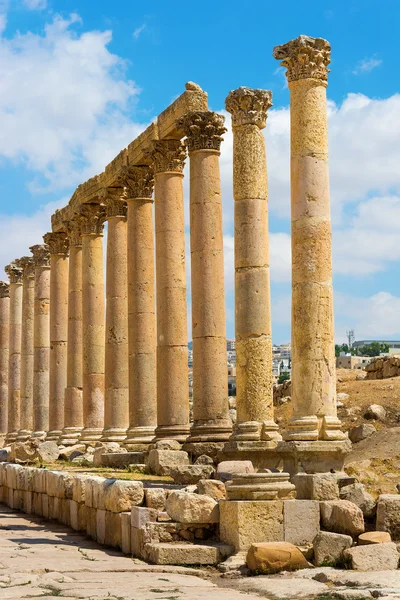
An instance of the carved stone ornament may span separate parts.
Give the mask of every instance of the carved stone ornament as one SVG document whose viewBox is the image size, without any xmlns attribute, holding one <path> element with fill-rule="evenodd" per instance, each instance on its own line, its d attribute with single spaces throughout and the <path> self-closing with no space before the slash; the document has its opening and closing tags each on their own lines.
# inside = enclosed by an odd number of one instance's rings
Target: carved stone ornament
<svg viewBox="0 0 400 600">
<path fill-rule="evenodd" d="M 172 172 L 177 172 L 182 173 L 187 155 L 186 146 L 179 140 L 170 139 L 170 140 L 153 141 L 153 148 L 150 154 L 152 158 L 155 173 Z"/>
<path fill-rule="evenodd" d="M 23 269 L 23 275 L 25 278 L 29 278 L 33 279 L 35 275 L 35 263 L 33 257 L 28 256 L 24 256 L 14 262 L 16 263 L 15 264 Z"/>
<path fill-rule="evenodd" d="M 107 218 L 120 216 L 125 218 L 127 214 L 127 206 L 123 196 L 124 192 L 123 187 L 108 187 L 103 189 L 101 195 L 101 199 L 105 206 L 106 210 L 106 214 Z"/>
<path fill-rule="evenodd" d="M 103 231 L 104 223 L 106 216 L 106 214 L 104 205 L 96 203 L 86 203 L 81 205 L 79 216 L 81 227 L 81 231 L 82 235 L 88 234 L 101 235 Z"/>
<path fill-rule="evenodd" d="M 77 215 L 75 218 L 68 221 L 63 221 L 63 226 L 67 234 L 69 241 L 70 246 L 82 246 L 81 229 L 81 224 L 80 220 Z"/>
<path fill-rule="evenodd" d="M 280 65 L 287 68 L 286 76 L 289 82 L 310 78 L 320 80 L 327 85 L 327 78 L 329 71 L 327 67 L 330 62 L 330 56 L 331 46 L 327 40 L 320 38 L 313 38 L 302 35 L 297 38 L 283 45 L 275 47 L 273 51 L 273 57 L 281 61 Z"/>
<path fill-rule="evenodd" d="M 10 283 L 22 283 L 23 276 L 23 272 L 22 268 L 18 266 L 15 262 L 12 262 L 4 268 L 4 269 L 8 276 L 10 280 Z"/>
<path fill-rule="evenodd" d="M 67 255 L 69 250 L 69 242 L 67 233 L 63 232 L 48 232 L 43 237 L 44 241 L 48 246 L 51 254 L 58 254 Z"/>
<path fill-rule="evenodd" d="M 272 106 L 272 92 L 268 90 L 257 89 L 253 89 L 245 87 L 241 87 L 230 92 L 227 97 L 225 102 L 227 111 L 232 114 L 232 126 L 238 126 L 250 124 L 256 125 L 261 129 L 265 127 L 266 123 L 268 109 Z"/>
<path fill-rule="evenodd" d="M 50 252 L 49 248 L 46 243 L 42 245 L 34 245 L 29 248 L 33 255 L 33 259 L 36 267 L 50 267 Z"/>
<path fill-rule="evenodd" d="M 154 180 L 154 176 L 153 169 L 148 166 L 125 166 L 120 169 L 118 177 L 118 183 L 124 187 L 124 196 L 126 200 L 133 199 L 151 199 L 153 194 Z"/>
<path fill-rule="evenodd" d="M 0 281 L 0 298 L 5 298 L 9 297 L 10 294 L 9 289 L 9 283 L 2 281 Z"/>
<path fill-rule="evenodd" d="M 187 137 L 186 142 L 189 153 L 199 150 L 220 150 L 220 146 L 223 139 L 222 136 L 227 130 L 224 126 L 224 117 L 217 113 L 210 111 L 192 111 L 183 116 L 179 122 Z"/>
</svg>

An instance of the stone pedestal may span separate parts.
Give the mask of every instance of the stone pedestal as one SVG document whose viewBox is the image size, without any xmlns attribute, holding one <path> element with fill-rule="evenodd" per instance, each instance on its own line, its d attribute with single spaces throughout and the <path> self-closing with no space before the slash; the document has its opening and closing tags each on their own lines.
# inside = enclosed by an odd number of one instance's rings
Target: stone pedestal
<svg viewBox="0 0 400 600">
<path fill-rule="evenodd" d="M 65 224 L 70 246 L 68 281 L 68 318 L 67 371 L 67 385 L 65 390 L 64 407 L 64 426 L 61 438 L 62 445 L 72 445 L 77 442 L 83 428 L 82 369 L 82 246 L 81 229 L 79 219 L 77 218 Z"/>
<path fill-rule="evenodd" d="M 273 415 L 272 345 L 271 328 L 269 249 L 268 222 L 268 194 L 265 140 L 261 130 L 265 127 L 268 109 L 273 104 L 270 91 L 242 87 L 229 93 L 226 102 L 226 108 L 232 115 L 233 141 L 233 188 L 235 204 L 235 320 L 237 364 L 236 379 L 237 420 L 232 437 L 234 441 L 276 441 L 281 439 Z"/>
<path fill-rule="evenodd" d="M 258 473 L 247 473 L 234 476 L 232 480 L 226 483 L 226 491 L 228 500 L 273 500 L 295 498 L 296 494 L 296 486 L 290 483 L 288 473 L 256 472 Z"/>
<path fill-rule="evenodd" d="M 7 432 L 8 422 L 8 376 L 9 354 L 9 327 L 10 305 L 10 292 L 8 283 L 0 281 L 0 436 L 5 436 Z"/>
<path fill-rule="evenodd" d="M 108 225 L 107 248 L 106 295 L 106 334 L 105 357 L 105 414 L 102 440 L 109 442 L 122 442 L 126 437 L 126 433 L 129 423 L 129 392 L 128 388 L 129 380 L 128 336 L 127 261 L 127 210 L 126 203 L 121 200 L 123 188 L 109 188 L 105 191 L 103 199 L 106 205 Z"/>
<path fill-rule="evenodd" d="M 222 213 L 219 164 L 220 146 L 225 130 L 223 116 L 210 111 L 194 111 L 186 115 L 180 122 L 186 134 L 190 161 L 190 236 L 191 252 L 193 365 L 193 421 L 189 442 L 215 441 L 224 441 L 228 439 L 232 430 L 228 406 L 225 307 Z"/>
<path fill-rule="evenodd" d="M 186 296 L 185 239 L 184 222 L 183 169 L 186 156 L 186 147 L 178 140 L 155 141 L 152 154 L 155 177 L 155 211 L 157 310 L 157 420 L 156 439 L 168 438 L 184 442 L 189 433 L 188 362 L 187 305 Z"/>
<path fill-rule="evenodd" d="M 326 93 L 330 46 L 326 40 L 302 36 L 274 49 L 274 55 L 287 70 L 287 76 L 290 93 L 291 139 L 292 270 L 292 399 L 293 413 L 285 439 L 302 442 L 319 440 L 332 441 L 345 439 L 337 416 L 333 310 L 331 232 L 329 185 L 327 120 Z M 329 470 L 329 463 L 323 460 Z"/>
<path fill-rule="evenodd" d="M 83 415 L 84 427 L 80 436 L 81 441 L 90 444 L 94 443 L 101 438 L 104 424 L 104 379 L 105 357 L 105 316 L 103 262 L 103 227 L 105 216 L 104 207 L 98 204 L 82 204 L 80 213 L 82 242 L 82 320 L 83 342 Z"/>
<path fill-rule="evenodd" d="M 300 473 L 325 473 L 334 472 L 339 473 L 343 472 L 345 456 L 351 451 L 351 443 L 348 438 L 343 440 L 329 441 L 324 440 L 316 441 L 294 441 L 280 442 L 277 447 L 277 451 L 282 457 L 284 470 L 293 475 Z"/>
<path fill-rule="evenodd" d="M 44 439 L 49 429 L 49 383 L 50 361 L 50 253 L 47 245 L 36 245 L 30 247 L 35 265 L 35 289 L 34 312 L 34 358 L 33 381 L 33 438 Z"/>
<path fill-rule="evenodd" d="M 65 391 L 67 383 L 67 346 L 68 324 L 68 258 L 69 246 L 67 233 L 61 232 L 57 233 L 48 233 L 43 237 L 50 250 L 50 264 L 51 268 L 50 281 L 50 391 L 49 414 L 49 431 L 46 439 L 58 441 L 61 437 L 64 424 L 64 409 Z"/>
<path fill-rule="evenodd" d="M 21 341 L 21 404 L 20 427 L 17 437 L 17 441 L 26 441 L 32 435 L 33 427 L 33 381 L 34 359 L 34 314 L 35 292 L 35 264 L 32 257 L 23 257 L 16 262 L 23 270 L 22 324 Z"/>
<path fill-rule="evenodd" d="M 153 171 L 148 167 L 127 167 L 120 171 L 121 184 L 125 187 L 126 199 L 128 207 L 128 317 L 129 339 L 129 426 L 124 444 L 132 449 L 144 448 L 153 440 L 157 419 L 156 396 L 156 339 L 154 289 L 154 237 L 152 211 Z"/>
<path fill-rule="evenodd" d="M 21 355 L 22 304 L 22 286 L 23 272 L 21 268 L 14 263 L 12 263 L 4 268 L 10 279 L 10 308 L 9 331 L 9 357 L 8 380 L 8 424 L 6 442 L 9 443 L 15 441 L 20 427 L 20 377 Z"/>
</svg>

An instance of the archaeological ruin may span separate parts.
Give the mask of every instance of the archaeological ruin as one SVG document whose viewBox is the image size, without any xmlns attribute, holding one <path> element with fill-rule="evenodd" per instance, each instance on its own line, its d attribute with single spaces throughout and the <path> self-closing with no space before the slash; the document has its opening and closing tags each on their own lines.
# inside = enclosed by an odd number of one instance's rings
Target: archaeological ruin
<svg viewBox="0 0 400 600">
<path fill-rule="evenodd" d="M 326 92 L 331 48 L 325 39 L 302 36 L 274 49 L 273 56 L 285 67 L 290 97 L 291 141 L 292 343 L 291 417 L 284 431 L 274 417 L 272 361 L 267 162 L 264 133 L 273 93 L 243 86 L 228 93 L 225 106 L 232 119 L 233 163 L 235 322 L 237 365 L 236 423 L 232 424 L 228 394 L 222 202 L 219 157 L 227 125 L 223 116 L 208 109 L 207 94 L 196 83 L 187 82 L 185 91 L 98 175 L 78 186 L 67 205 L 52 215 L 52 230 L 5 268 L 10 283 L 0 282 L 0 435 L 3 442 L 0 466 L 0 501 L 12 509 L 55 520 L 106 545 L 155 564 L 216 565 L 239 574 L 303 568 L 311 565 L 344 565 L 367 571 L 378 562 L 385 569 L 397 569 L 399 554 L 394 542 L 400 540 L 400 495 L 385 494 L 374 500 L 343 467 L 352 446 L 337 413 Z M 183 172 L 186 161 L 190 170 L 190 260 L 193 355 L 193 397 L 189 399 L 187 306 Z M 278 569 L 276 555 L 285 556 Z M 105 251 L 103 247 L 105 223 L 107 227 Z"/>
</svg>

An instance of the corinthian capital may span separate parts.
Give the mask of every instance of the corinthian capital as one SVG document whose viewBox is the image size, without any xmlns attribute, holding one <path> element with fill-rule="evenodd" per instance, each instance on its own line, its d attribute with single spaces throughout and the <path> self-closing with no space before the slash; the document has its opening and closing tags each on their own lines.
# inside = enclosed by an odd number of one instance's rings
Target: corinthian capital
<svg viewBox="0 0 400 600">
<path fill-rule="evenodd" d="M 36 267 L 50 267 L 50 252 L 49 247 L 45 244 L 42 245 L 34 245 L 29 248 L 33 255 L 33 259 Z"/>
<path fill-rule="evenodd" d="M 51 254 L 56 254 L 67 255 L 69 250 L 69 242 L 67 233 L 63 232 L 48 232 L 43 237 L 45 243 L 49 248 Z"/>
<path fill-rule="evenodd" d="M 121 168 L 118 178 L 120 184 L 125 188 L 124 192 L 126 200 L 133 199 L 150 199 L 152 198 L 154 183 L 154 176 L 153 169 L 147 166 L 126 166 Z"/>
<path fill-rule="evenodd" d="M 33 257 L 28 256 L 24 256 L 14 262 L 16 263 L 15 264 L 23 269 L 23 275 L 26 279 L 27 278 L 33 279 L 35 275 L 35 263 Z"/>
<path fill-rule="evenodd" d="M 206 149 L 219 151 L 222 140 L 222 136 L 227 130 L 224 126 L 224 117 L 212 111 L 192 111 L 183 116 L 180 120 L 180 124 L 184 131 L 187 138 L 187 145 L 189 153 L 198 150 L 202 150 Z"/>
<path fill-rule="evenodd" d="M 104 223 L 106 216 L 105 209 L 104 205 L 96 203 L 86 203 L 81 205 L 79 216 L 78 214 L 81 225 L 81 231 L 82 235 L 86 234 L 90 234 L 101 235 L 103 231 Z"/>
<path fill-rule="evenodd" d="M 0 298 L 5 298 L 9 297 L 10 293 L 9 292 L 9 283 L 2 281 L 0 281 Z"/>
<path fill-rule="evenodd" d="M 153 148 L 150 154 L 152 159 L 155 173 L 172 172 L 178 172 L 182 174 L 187 154 L 186 147 L 180 140 L 169 139 L 171 140 L 162 140 L 153 142 Z"/>
<path fill-rule="evenodd" d="M 63 222 L 63 226 L 65 229 L 69 242 L 69 246 L 82 246 L 81 229 L 81 224 L 80 220 L 77 215 L 76 218 Z"/>
<path fill-rule="evenodd" d="M 319 80 L 327 85 L 328 67 L 330 60 L 330 56 L 331 46 L 327 40 L 320 38 L 313 38 L 302 35 L 297 38 L 283 45 L 275 47 L 273 51 L 273 57 L 281 61 L 280 65 L 287 68 L 286 76 L 289 82 L 310 78 Z"/>
<path fill-rule="evenodd" d="M 268 109 L 272 106 L 272 92 L 267 90 L 257 89 L 253 89 L 246 87 L 241 87 L 230 92 L 225 101 L 226 109 L 232 116 L 232 124 L 234 127 L 249 124 L 256 125 L 261 129 L 265 127 L 266 123 Z"/>
<path fill-rule="evenodd" d="M 22 268 L 18 266 L 15 262 L 12 262 L 4 268 L 4 269 L 8 276 L 10 281 L 10 283 L 22 283 L 23 276 L 23 272 Z"/>
<path fill-rule="evenodd" d="M 124 191 L 122 187 L 107 187 L 102 190 L 101 199 L 105 206 L 106 210 L 106 214 L 107 218 L 119 216 L 126 217 L 127 213 L 127 206 L 124 197 Z"/>
</svg>

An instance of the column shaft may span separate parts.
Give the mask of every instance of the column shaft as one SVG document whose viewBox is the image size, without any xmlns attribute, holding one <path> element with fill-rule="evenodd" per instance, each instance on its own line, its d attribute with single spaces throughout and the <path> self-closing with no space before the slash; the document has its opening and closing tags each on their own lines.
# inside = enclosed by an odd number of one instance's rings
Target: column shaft
<svg viewBox="0 0 400 600">
<path fill-rule="evenodd" d="M 33 430 L 32 437 L 37 438 L 44 438 L 48 432 L 49 424 L 49 385 L 50 363 L 50 269 L 49 262 L 50 256 L 47 246 L 36 245 L 30 248 L 33 254 L 35 262 L 35 291 L 34 314 L 34 361 L 33 384 Z"/>
<path fill-rule="evenodd" d="M 65 391 L 67 383 L 67 341 L 68 319 L 68 238 L 66 233 L 61 232 L 57 233 L 49 233 L 44 236 L 44 240 L 49 245 L 51 255 L 50 261 L 50 378 L 49 425 L 49 431 L 46 439 L 58 441 L 61 437 L 64 424 L 64 407 Z"/>
<path fill-rule="evenodd" d="M 6 436 L 8 425 L 8 376 L 9 354 L 9 329 L 10 307 L 9 284 L 5 282 L 0 282 L 0 436 Z"/>
<path fill-rule="evenodd" d="M 10 310 L 9 333 L 9 360 L 8 383 L 8 425 L 6 441 L 11 442 L 15 441 L 20 425 L 20 378 L 21 356 L 22 305 L 22 269 L 11 262 L 5 269 L 10 278 Z"/>
<path fill-rule="evenodd" d="M 64 445 L 72 445 L 77 442 L 83 428 L 82 369 L 82 251 L 80 227 L 79 221 L 77 219 L 68 223 L 66 227 L 69 236 L 70 248 L 68 278 L 68 308 L 67 383 L 65 391 L 64 414 L 64 427 L 61 440 Z"/>
<path fill-rule="evenodd" d="M 171 438 L 180 441 L 185 441 L 189 433 L 188 361 L 187 307 L 186 288 L 183 176 L 182 172 L 187 150 L 179 140 L 168 140 L 154 143 L 153 158 L 155 173 L 155 220 L 156 242 L 156 286 L 157 308 L 157 421 L 156 438 Z"/>
<path fill-rule="evenodd" d="M 182 123 L 187 135 L 190 163 L 190 204 L 192 303 L 193 371 L 193 414 L 194 422 L 189 441 L 223 441 L 229 438 L 231 431 L 228 402 L 228 385 L 226 341 L 224 271 L 221 191 L 219 162 L 221 135 L 226 131 L 223 125 L 223 117 L 211 112 L 195 112 L 187 114 Z"/>
<path fill-rule="evenodd" d="M 116 197 L 112 197 L 112 191 L 108 192 L 106 200 L 108 223 L 106 277 L 106 334 L 105 357 L 105 408 L 104 429 L 102 438 L 104 441 L 119 442 L 124 440 L 129 423 L 129 404 L 128 389 L 129 377 L 128 340 L 127 257 L 127 229 L 126 204 L 120 200 L 122 189 L 116 188 Z"/>
</svg>

